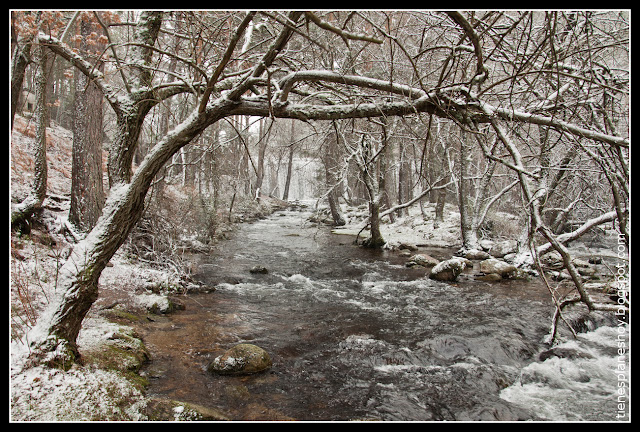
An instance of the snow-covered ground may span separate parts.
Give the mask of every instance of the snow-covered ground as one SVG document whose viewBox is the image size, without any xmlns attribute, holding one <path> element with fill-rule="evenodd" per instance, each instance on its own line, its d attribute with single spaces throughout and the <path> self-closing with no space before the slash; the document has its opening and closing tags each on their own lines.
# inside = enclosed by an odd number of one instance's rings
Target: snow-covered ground
<svg viewBox="0 0 640 432">
<path fill-rule="evenodd" d="M 460 227 L 459 223 L 460 217 L 456 207 L 450 204 L 446 204 L 442 221 L 435 221 L 435 203 L 424 203 L 424 218 L 417 204 L 409 208 L 409 215 L 395 218 L 394 222 L 390 223 L 387 217 L 382 219 L 381 232 L 390 249 L 402 243 L 430 247 L 457 247 L 461 246 L 460 237 Z M 360 231 L 368 215 L 368 210 L 366 206 L 361 206 L 357 208 L 342 207 L 347 225 L 333 229 L 335 233 L 355 235 Z M 366 230 L 359 235 L 364 238 L 369 234 Z"/>
<path fill-rule="evenodd" d="M 47 129 L 48 193 L 40 219 L 43 223 L 33 227 L 28 235 L 10 234 L 10 340 L 9 345 L 10 421 L 140 420 L 145 419 L 145 397 L 136 378 L 126 371 L 128 364 L 122 364 L 124 371 L 101 367 L 99 362 L 90 361 L 84 366 L 77 365 L 68 371 L 24 365 L 29 353 L 29 332 L 55 291 L 57 272 L 74 244 L 62 233 L 68 213 L 71 178 L 71 132 L 57 126 Z M 78 340 L 79 351 L 89 358 L 95 353 L 118 344 L 136 343 L 130 326 L 110 322 L 100 315 L 101 310 L 119 305 L 126 309 L 137 308 L 144 310 L 154 306 L 162 309 L 167 301 L 166 295 L 156 294 L 157 287 L 180 286 L 179 276 L 173 272 L 161 270 L 128 258 L 121 250 L 113 258 L 102 274 L 99 283 L 100 297 L 84 321 Z M 33 164 L 33 123 L 17 115 L 11 139 L 10 195 L 14 200 L 20 201 L 26 197 L 32 180 Z"/>
<path fill-rule="evenodd" d="M 23 239 L 13 239 L 13 252 L 10 259 L 11 273 L 11 335 L 9 356 L 10 372 L 11 421 L 145 420 L 144 408 L 146 401 L 143 393 L 136 380 L 126 371 L 131 367 L 123 362 L 119 366 L 123 370 L 103 367 L 103 363 L 90 361 L 84 366 L 78 365 L 67 371 L 42 367 L 26 367 L 25 362 L 29 354 L 29 333 L 38 315 L 44 308 L 56 288 L 56 268 L 63 263 L 62 256 L 69 247 L 58 237 L 55 246 L 41 244 L 31 238 Z M 100 297 L 84 321 L 78 340 L 79 351 L 87 358 L 93 358 L 93 353 L 111 349 L 115 342 L 132 343 L 134 331 L 130 326 L 109 321 L 100 315 L 101 310 L 117 305 L 123 306 L 122 311 L 137 307 L 144 311 L 155 304 L 162 308 L 167 301 L 166 296 L 152 293 L 149 288 L 168 283 L 177 283 L 175 275 L 127 260 L 122 253 L 118 253 L 102 274 L 99 285 Z"/>
</svg>

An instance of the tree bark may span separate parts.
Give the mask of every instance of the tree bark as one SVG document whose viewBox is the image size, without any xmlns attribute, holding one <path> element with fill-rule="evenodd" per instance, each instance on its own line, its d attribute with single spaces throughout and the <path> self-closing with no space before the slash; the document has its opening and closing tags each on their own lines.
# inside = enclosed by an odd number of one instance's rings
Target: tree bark
<svg viewBox="0 0 640 432">
<path fill-rule="evenodd" d="M 13 208 L 11 214 L 11 226 L 13 228 L 18 226 L 27 219 L 41 206 L 46 196 L 48 172 L 47 168 L 46 147 L 46 115 L 47 111 L 46 100 L 46 81 L 45 69 L 47 57 L 45 48 L 41 44 L 36 44 L 33 49 L 33 54 L 34 60 L 37 66 L 35 78 L 35 89 L 36 103 L 34 115 L 36 122 L 35 130 L 34 167 L 34 177 L 31 189 L 29 194 L 26 199 Z"/>
<path fill-rule="evenodd" d="M 339 202 L 340 191 L 342 190 L 341 181 L 335 173 L 339 169 L 338 156 L 339 152 L 338 147 L 338 132 L 336 122 L 332 122 L 331 128 L 334 130 L 328 133 L 325 141 L 326 147 L 326 151 L 325 155 L 322 159 L 325 167 L 325 182 L 328 190 L 327 195 L 328 202 L 333 221 L 336 226 L 344 226 L 346 222 L 342 213 Z"/>
<path fill-rule="evenodd" d="M 13 128 L 14 119 L 18 106 L 22 90 L 25 72 L 28 64 L 31 47 L 31 43 L 27 43 L 17 47 L 12 60 L 11 73 L 11 128 Z"/>
<path fill-rule="evenodd" d="M 98 88 L 88 80 L 87 76 L 75 70 L 75 91 L 72 156 L 72 174 L 71 201 L 69 215 L 69 221 L 79 232 L 86 233 L 92 229 L 101 214 L 104 201 L 102 162 L 102 137 L 103 133 L 102 118 L 102 94 Z M 90 21 L 80 20 L 80 34 L 84 37 L 79 49 L 81 53 L 87 54 L 87 38 L 92 30 Z M 99 70 L 101 65 L 96 65 Z"/>
<path fill-rule="evenodd" d="M 369 210 L 369 215 L 370 237 L 363 242 L 363 246 L 370 248 L 380 248 L 386 243 L 380 229 L 380 210 L 383 197 L 384 187 L 384 153 L 386 141 L 385 136 L 381 147 L 375 156 L 372 153 L 371 143 L 363 139 L 363 151 L 361 165 L 362 178 L 369 196 L 369 200 L 368 204 Z M 376 171 L 376 158 L 381 166 Z"/>
<path fill-rule="evenodd" d="M 473 187 L 470 170 L 473 148 L 470 144 L 466 131 L 461 131 L 461 140 L 459 160 L 458 201 L 460 216 L 461 235 L 463 244 L 462 247 L 463 251 L 480 249 L 477 232 L 477 227 L 474 223 L 473 206 L 471 194 Z"/>
<path fill-rule="evenodd" d="M 400 143 L 398 151 L 399 156 L 398 167 L 398 203 L 402 203 L 410 201 L 412 199 L 411 178 L 411 164 L 408 152 L 404 145 Z M 398 216 L 408 216 L 408 208 L 398 210 Z"/>
</svg>

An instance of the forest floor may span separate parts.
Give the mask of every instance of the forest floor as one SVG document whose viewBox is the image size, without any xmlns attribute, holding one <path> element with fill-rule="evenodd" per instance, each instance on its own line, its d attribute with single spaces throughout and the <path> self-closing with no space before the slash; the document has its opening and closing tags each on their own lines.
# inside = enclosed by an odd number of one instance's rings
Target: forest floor
<svg viewBox="0 0 640 432">
<path fill-rule="evenodd" d="M 10 417 L 11 421 L 40 421 L 183 420 L 196 418 L 221 419 L 217 413 L 207 413 L 179 405 L 158 407 L 157 401 L 149 401 L 144 394 L 145 381 L 136 372 L 149 357 L 146 349 L 133 330 L 133 322 L 148 318 L 151 314 L 166 313 L 181 307 L 179 295 L 190 290 L 207 289 L 192 282 L 184 272 L 176 272 L 169 266 L 160 267 L 139 259 L 126 247 L 121 248 L 102 273 L 99 284 L 100 296 L 86 318 L 78 340 L 79 349 L 86 361 L 68 371 L 38 367 L 25 367 L 25 360 L 29 353 L 29 331 L 55 290 L 57 271 L 73 246 L 73 241 L 65 230 L 71 182 L 71 132 L 59 127 L 52 127 L 47 131 L 48 195 L 28 234 L 11 233 L 10 252 Z M 416 206 L 405 216 L 383 225 L 383 234 L 390 248 L 395 249 L 402 243 L 430 247 L 456 248 L 460 246 L 459 214 L 455 206 L 447 204 L 443 221 L 435 221 L 433 205 L 425 205 L 423 214 Z M 33 125 L 18 115 L 11 138 L 11 200 L 18 203 L 27 195 L 33 172 Z M 258 205 L 254 202 L 237 206 L 238 222 L 260 217 L 284 206 L 279 200 L 265 199 Z M 343 207 L 348 224 L 335 232 L 354 236 L 359 232 L 367 213 L 366 207 Z M 508 237 L 520 231 L 510 215 L 505 214 L 495 218 L 503 222 L 502 235 Z M 233 229 L 232 222 L 216 228 L 220 238 Z M 184 195 L 185 191 L 172 190 L 172 185 L 166 195 L 173 197 Z"/>
</svg>

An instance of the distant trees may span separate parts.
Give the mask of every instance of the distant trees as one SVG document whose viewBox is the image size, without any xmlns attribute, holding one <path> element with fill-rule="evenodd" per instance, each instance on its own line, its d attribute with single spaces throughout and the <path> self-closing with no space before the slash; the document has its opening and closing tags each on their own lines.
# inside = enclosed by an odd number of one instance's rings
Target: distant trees
<svg viewBox="0 0 640 432">
<path fill-rule="evenodd" d="M 526 221 L 526 244 L 530 251 L 546 242 L 563 256 L 571 274 L 571 264 L 560 235 L 551 229 L 574 217 L 586 223 L 614 211 L 616 226 L 628 240 L 629 68 L 629 17 L 626 11 L 568 12 L 521 11 L 441 12 L 426 11 L 250 12 L 219 11 L 189 12 L 125 12 L 105 26 L 105 71 L 45 28 L 33 36 L 39 44 L 63 59 L 96 86 L 111 109 L 110 146 L 108 156 L 109 190 L 102 213 L 92 230 L 76 246 L 60 272 L 59 295 L 38 322 L 33 359 L 67 366 L 77 358 L 76 338 L 86 312 L 96 299 L 99 274 L 141 217 L 147 192 L 167 163 L 188 165 L 187 145 L 205 137 L 210 126 L 218 127 L 212 149 L 217 156 L 224 140 L 239 138 L 247 156 L 241 169 L 253 170 L 247 151 L 251 147 L 241 134 L 220 131 L 234 116 L 296 119 L 313 129 L 321 121 L 335 121 L 337 147 L 345 162 L 357 163 L 368 197 L 373 235 L 368 243 L 378 247 L 384 240 L 375 233 L 376 216 L 386 215 L 384 191 L 397 190 L 395 212 L 427 196 L 436 197 L 448 184 L 447 176 L 456 181 L 458 202 L 465 215 L 461 229 L 467 247 L 475 247 L 478 227 L 489 205 L 496 205 L 503 194 Z M 168 121 L 133 165 L 150 121 L 157 119 L 162 106 L 172 108 Z M 402 179 L 391 189 L 391 161 L 401 162 Z M 327 160 L 327 183 L 338 183 L 334 162 Z M 579 299 L 592 308 L 596 307 L 575 278 Z M 14 70 L 19 71 L 20 46 L 28 40 L 20 39 L 13 56 Z M 596 188 L 581 180 L 587 174 L 602 181 Z M 411 199 L 407 186 L 418 189 Z M 573 191 L 571 196 L 559 194 L 558 190 Z M 65 25 L 69 15 L 59 18 Z"/>
</svg>

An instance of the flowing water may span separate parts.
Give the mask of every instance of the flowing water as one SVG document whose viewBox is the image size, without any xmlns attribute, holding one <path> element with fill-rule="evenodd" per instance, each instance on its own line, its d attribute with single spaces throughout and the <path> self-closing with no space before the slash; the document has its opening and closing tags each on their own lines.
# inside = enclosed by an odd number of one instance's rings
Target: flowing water
<svg viewBox="0 0 640 432">
<path fill-rule="evenodd" d="M 147 371 L 151 394 L 219 409 L 235 420 L 382 420 L 386 421 L 580 419 L 616 420 L 615 375 L 609 377 L 600 369 L 614 366 L 615 349 L 605 343 L 615 335 L 606 333 L 570 343 L 587 343 L 590 354 L 575 359 L 552 357 L 543 362 L 538 361 L 553 310 L 547 290 L 536 281 L 506 281 L 490 284 L 465 275 L 455 284 L 426 279 L 424 269 L 408 269 L 396 253 L 363 249 L 352 244 L 353 237 L 332 234 L 328 228 L 307 223 L 308 211 L 285 210 L 260 221 L 242 226 L 233 239 L 221 243 L 215 252 L 201 259 L 197 278 L 216 289 L 214 293 L 185 295 L 186 309 L 158 319 L 146 326 L 143 337 L 153 356 Z M 268 372 L 247 376 L 215 376 L 206 372 L 206 364 L 236 343 L 253 343 L 265 349 L 272 356 L 273 366 Z M 449 258 L 453 250 L 425 251 L 440 259 Z M 268 269 L 268 274 L 253 274 L 249 270 L 258 265 Z"/>
</svg>

